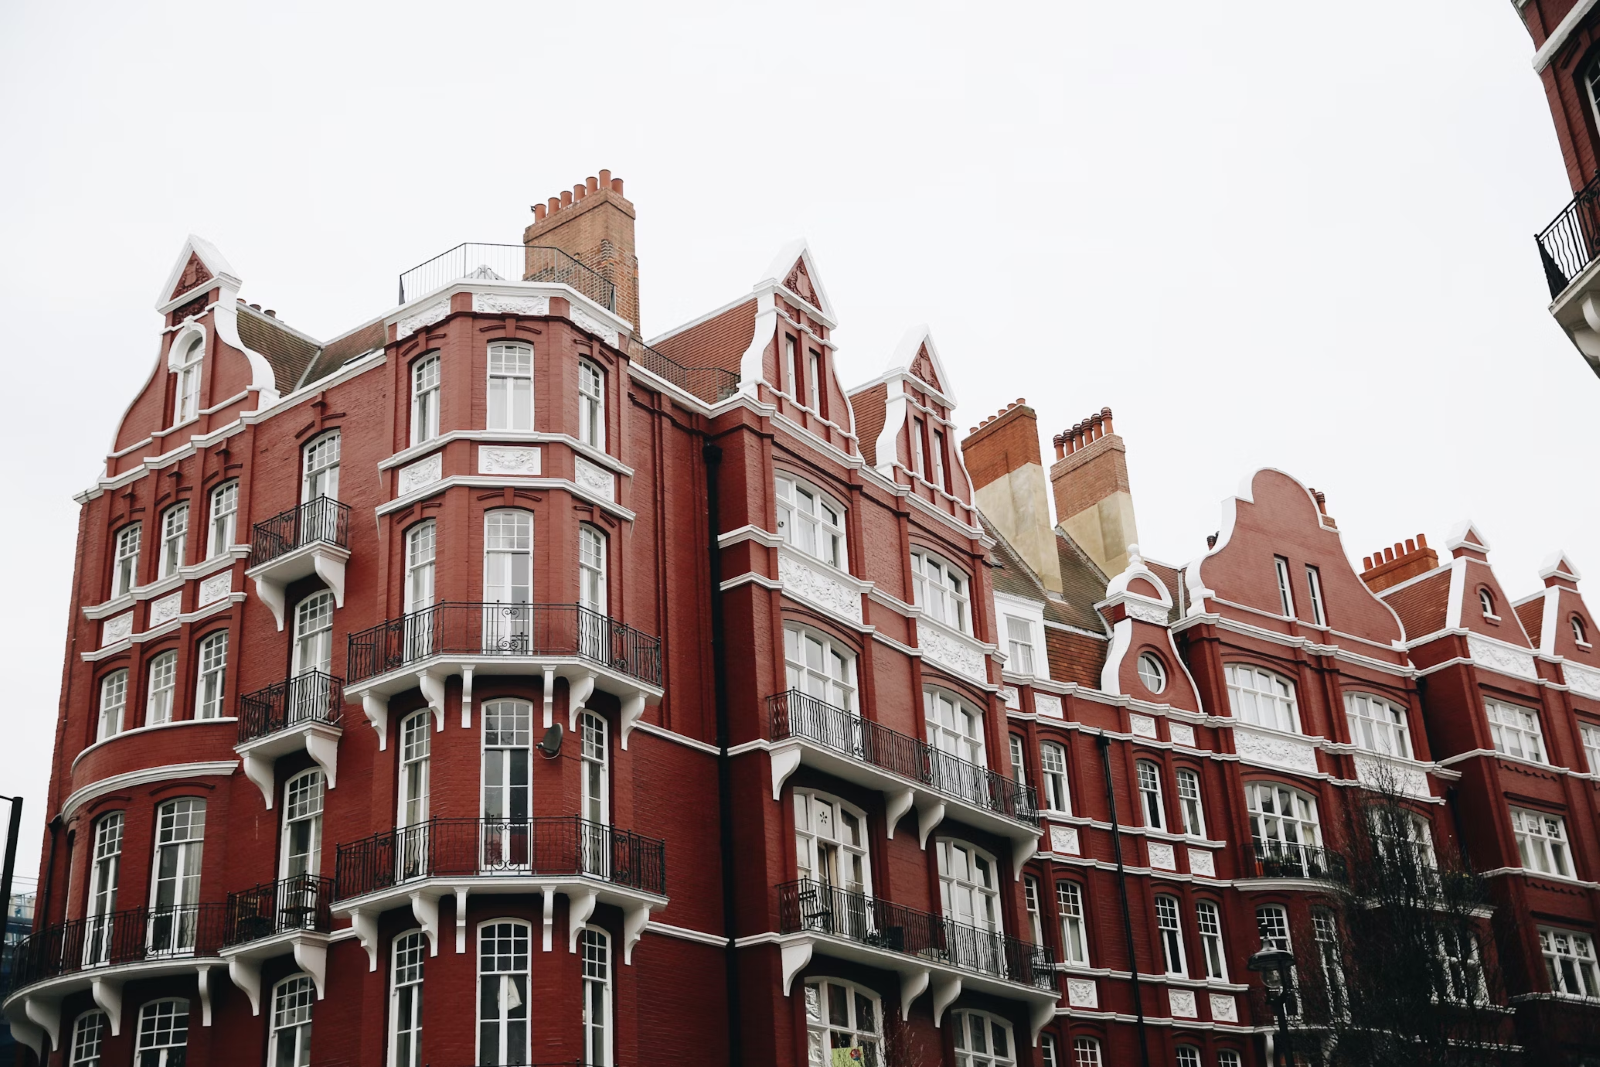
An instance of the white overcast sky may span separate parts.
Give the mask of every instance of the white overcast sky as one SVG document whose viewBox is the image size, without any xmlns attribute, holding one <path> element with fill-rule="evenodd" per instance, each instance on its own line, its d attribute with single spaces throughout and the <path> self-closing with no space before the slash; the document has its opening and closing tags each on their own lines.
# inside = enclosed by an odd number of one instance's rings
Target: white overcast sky
<svg viewBox="0 0 1600 1067">
<path fill-rule="evenodd" d="M 190 231 L 214 241 L 245 281 L 242 296 L 327 339 L 388 309 L 397 273 L 461 241 L 518 242 L 532 203 L 610 167 L 638 208 L 643 330 L 652 336 L 746 292 L 784 241 L 807 236 L 840 319 L 841 366 L 848 385 L 877 375 L 908 325 L 931 323 L 968 428 L 1020 395 L 1036 406 L 1047 435 L 1108 404 L 1126 441 L 1141 540 L 1148 554 L 1177 564 L 1198 554 L 1243 473 L 1273 464 L 1324 490 L 1352 558 L 1422 530 L 1441 545 L 1454 520 L 1471 515 L 1494 545 L 1491 559 L 1514 597 L 1533 591 L 1540 559 L 1562 546 L 1600 582 L 1594 427 L 1600 384 L 1552 321 L 1533 237 L 1570 196 L 1527 35 L 1508 0 L 1246 4 L 1146 3 L 554 4 L 122 4 L 6 0 L 0 7 L 0 305 L 8 330 L 10 416 L 1 425 L 13 511 L 0 528 L 13 605 L 0 619 L 11 684 L 0 748 L 0 791 L 29 799 L 20 871 L 35 869 L 58 694 L 77 512 L 71 496 L 96 478 L 115 422 L 157 358 L 156 292 Z"/>
</svg>

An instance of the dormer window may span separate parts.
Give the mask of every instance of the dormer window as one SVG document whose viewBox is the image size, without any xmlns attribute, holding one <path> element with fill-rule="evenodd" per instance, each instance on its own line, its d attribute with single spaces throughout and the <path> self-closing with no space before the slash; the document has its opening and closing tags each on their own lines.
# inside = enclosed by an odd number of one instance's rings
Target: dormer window
<svg viewBox="0 0 1600 1067">
<path fill-rule="evenodd" d="M 1581 647 L 1589 647 L 1584 621 L 1579 615 L 1573 614 L 1570 618 L 1570 624 L 1575 641 Z"/>
<path fill-rule="evenodd" d="M 843 521 L 844 509 L 813 486 L 782 474 L 775 476 L 779 531 L 787 544 L 836 568 L 845 569 L 847 565 Z"/>
<path fill-rule="evenodd" d="M 1478 596 L 1482 613 L 1485 618 L 1492 619 L 1498 619 L 1495 609 L 1495 600 L 1490 591 L 1485 587 L 1479 587 Z"/>
<path fill-rule="evenodd" d="M 177 392 L 174 425 L 198 417 L 202 358 L 204 347 L 204 337 L 195 337 L 188 345 L 183 354 L 177 372 Z"/>
</svg>

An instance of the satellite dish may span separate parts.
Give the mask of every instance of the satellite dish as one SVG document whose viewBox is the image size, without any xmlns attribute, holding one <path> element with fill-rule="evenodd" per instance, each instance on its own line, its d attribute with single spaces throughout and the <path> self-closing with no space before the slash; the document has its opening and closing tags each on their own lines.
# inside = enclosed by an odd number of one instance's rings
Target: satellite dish
<svg viewBox="0 0 1600 1067">
<path fill-rule="evenodd" d="M 538 746 L 539 751 L 548 758 L 553 758 L 559 754 L 564 734 L 563 728 L 559 723 L 553 725 L 547 730 Z"/>
</svg>

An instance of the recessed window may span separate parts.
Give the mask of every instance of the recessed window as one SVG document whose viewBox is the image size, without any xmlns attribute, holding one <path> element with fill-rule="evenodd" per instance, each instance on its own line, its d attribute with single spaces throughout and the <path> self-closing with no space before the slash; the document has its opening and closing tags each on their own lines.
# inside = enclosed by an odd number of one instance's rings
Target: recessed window
<svg viewBox="0 0 1600 1067">
<path fill-rule="evenodd" d="M 394 938 L 391 954 L 390 1031 L 391 1067 L 423 1067 L 421 1047 L 422 1025 L 422 988 L 424 964 L 427 953 L 427 939 L 420 930 L 411 930 Z"/>
<path fill-rule="evenodd" d="M 1226 953 L 1221 930 L 1220 911 L 1216 903 L 1202 900 L 1196 903 L 1196 914 L 1197 926 L 1207 980 L 1227 981 Z"/>
<path fill-rule="evenodd" d="M 1165 829 L 1164 810 L 1159 768 L 1153 761 L 1139 760 L 1136 764 L 1139 791 L 1145 827 L 1160 829 Z"/>
<path fill-rule="evenodd" d="M 1402 871 L 1413 870 L 1417 867 L 1433 868 L 1437 866 L 1430 826 L 1426 819 L 1406 809 L 1384 804 L 1375 804 L 1368 808 L 1369 827 L 1379 856 L 1399 865 Z"/>
<path fill-rule="evenodd" d="M 1060 1061 L 1055 1038 L 1048 1034 L 1042 1034 L 1040 1040 L 1042 1067 L 1064 1067 Z"/>
<path fill-rule="evenodd" d="M 318 876 L 320 870 L 320 852 L 325 785 L 324 772 L 314 767 L 291 778 L 284 786 L 282 845 L 282 877 L 295 880 Z"/>
<path fill-rule="evenodd" d="M 925 468 L 925 456 L 926 448 L 923 421 L 917 417 L 912 417 L 911 422 L 911 456 L 913 472 L 919 477 L 924 476 Z"/>
<path fill-rule="evenodd" d="M 1103 1067 L 1100 1042 L 1096 1039 L 1087 1037 L 1074 1038 L 1074 1067 Z"/>
<path fill-rule="evenodd" d="M 530 928 L 526 923 L 512 920 L 497 920 L 482 924 L 479 929 L 478 990 L 478 1036 L 476 1062 L 506 1064 L 530 1062 L 530 981 L 531 943 Z"/>
<path fill-rule="evenodd" d="M 781 372 L 784 381 L 779 386 L 787 390 L 788 394 L 798 402 L 800 401 L 800 386 L 797 359 L 797 351 L 795 338 L 791 336 L 786 336 L 784 348 L 784 362 Z"/>
<path fill-rule="evenodd" d="M 1042 776 L 1042 801 L 1046 810 L 1069 815 L 1071 811 L 1068 789 L 1068 774 L 1065 750 L 1061 745 L 1053 742 L 1045 742 L 1040 745 Z"/>
<path fill-rule="evenodd" d="M 484 602 L 501 606 L 492 613 L 485 612 L 482 639 L 483 647 L 507 652 L 530 648 L 530 614 L 524 606 L 532 602 L 532 566 L 533 516 L 528 512 L 510 509 L 498 509 L 485 513 L 483 578 Z"/>
<path fill-rule="evenodd" d="M 137 1029 L 135 1061 L 139 1067 L 181 1067 L 185 1064 L 189 1019 L 189 1002 L 185 999 L 166 999 L 147 1003 L 141 1007 Z"/>
<path fill-rule="evenodd" d="M 827 1064 L 857 1063 L 871 1065 L 884 1063 L 881 1002 L 876 994 L 863 987 L 837 979 L 810 979 L 805 984 L 806 1021 L 810 1048 L 821 1057 L 820 1062 Z"/>
<path fill-rule="evenodd" d="M 436 549 L 436 527 L 434 521 L 430 520 L 412 527 L 407 536 L 407 569 L 404 596 L 404 611 L 409 614 L 427 609 L 433 605 Z M 414 653 L 422 654 L 427 645 L 414 649 L 408 649 L 408 658 Z M 408 644 L 412 643 L 408 632 Z"/>
<path fill-rule="evenodd" d="M 84 1012 L 74 1023 L 70 1048 L 71 1052 L 70 1067 L 102 1067 L 101 1053 L 107 1017 L 103 1011 Z"/>
<path fill-rule="evenodd" d="M 1513 807 L 1510 811 L 1514 833 L 1523 867 L 1528 870 L 1565 877 L 1573 877 L 1573 871 L 1564 819 L 1559 816 L 1543 812 Z"/>
<path fill-rule="evenodd" d="M 933 620 L 965 633 L 971 633 L 971 623 L 968 610 L 967 578 L 965 574 L 943 559 L 919 550 L 911 553 L 914 605 L 923 609 Z"/>
<path fill-rule="evenodd" d="M 1578 614 L 1573 614 L 1569 620 L 1574 639 L 1579 645 L 1587 647 L 1589 643 L 1587 637 L 1586 628 L 1583 620 Z"/>
<path fill-rule="evenodd" d="M 807 388 L 803 403 L 819 414 L 823 414 L 823 401 L 822 394 L 823 380 L 821 370 L 821 355 L 817 349 L 807 348 Z"/>
<path fill-rule="evenodd" d="M 1319 967 L 1322 973 L 1322 983 L 1330 1017 L 1346 1017 L 1348 1005 L 1342 954 L 1342 944 L 1334 914 L 1327 908 L 1313 907 L 1311 913 L 1313 934 Z"/>
<path fill-rule="evenodd" d="M 1196 771 L 1186 768 L 1181 768 L 1176 771 L 1177 788 L 1185 835 L 1201 838 L 1205 837 L 1205 825 L 1201 794 L 1200 780 Z"/>
<path fill-rule="evenodd" d="M 174 425 L 198 417 L 202 364 L 204 352 L 204 337 L 195 337 L 188 345 L 183 354 L 177 372 L 177 383 Z"/>
<path fill-rule="evenodd" d="M 945 434 L 940 430 L 935 429 L 932 433 L 932 460 L 931 471 L 933 484 L 939 489 L 945 492 L 949 491 L 945 462 Z"/>
<path fill-rule="evenodd" d="M 1290 572 L 1287 560 L 1282 557 L 1274 557 L 1275 572 L 1280 599 L 1281 615 L 1290 618 L 1295 618 L 1293 595 L 1290 583 Z"/>
<path fill-rule="evenodd" d="M 234 543 L 238 508 L 238 481 L 229 481 L 213 490 L 210 499 L 210 523 L 207 558 L 214 558 L 226 553 Z"/>
<path fill-rule="evenodd" d="M 604 374 L 598 365 L 588 360 L 580 360 L 578 365 L 579 441 L 597 449 L 605 449 Z"/>
<path fill-rule="evenodd" d="M 1062 945 L 1064 962 L 1071 964 L 1088 965 L 1089 957 L 1087 950 L 1087 928 L 1082 887 L 1077 882 L 1061 881 L 1056 884 L 1058 913 L 1062 932 Z"/>
<path fill-rule="evenodd" d="M 1322 866 L 1320 829 L 1315 800 L 1310 795 L 1283 784 L 1270 782 L 1246 783 L 1246 796 L 1256 857 L 1264 873 L 1293 877 L 1311 877 L 1320 872 Z"/>
<path fill-rule="evenodd" d="M 1478 939 L 1469 931 L 1446 926 L 1438 933 L 1438 948 L 1441 965 L 1435 981 L 1438 996 L 1442 999 L 1462 1003 L 1486 1003 L 1488 996 Z"/>
<path fill-rule="evenodd" d="M 925 715 L 928 743 L 937 750 L 982 767 L 986 765 L 983 731 L 983 712 L 981 708 L 945 690 L 929 689 L 924 692 Z"/>
<path fill-rule="evenodd" d="M 1201 1067 L 1200 1051 L 1194 1046 L 1188 1045 L 1179 1045 L 1176 1049 L 1176 1067 Z"/>
<path fill-rule="evenodd" d="M 1479 587 L 1478 596 L 1482 613 L 1485 618 L 1497 619 L 1494 597 L 1486 587 Z"/>
<path fill-rule="evenodd" d="M 105 964 L 110 958 L 120 874 L 120 863 L 125 821 L 123 812 L 111 812 L 96 822 L 86 909 L 86 921 L 84 959 L 87 965 Z"/>
<path fill-rule="evenodd" d="M 580 816 L 597 827 L 609 825 L 609 754 L 607 721 L 597 713 L 585 710 L 580 716 L 582 774 L 580 804 Z"/>
<path fill-rule="evenodd" d="M 1007 615 L 1005 619 L 1010 654 L 1008 668 L 1017 673 L 1031 675 L 1035 673 L 1034 662 L 1034 636 L 1031 619 Z"/>
<path fill-rule="evenodd" d="M 1600 774 L 1600 726 L 1583 723 L 1579 727 L 1581 740 L 1587 763 L 1588 771 L 1592 774 Z"/>
<path fill-rule="evenodd" d="M 1264 905 L 1257 909 L 1258 930 L 1262 948 L 1292 951 L 1286 910 L 1281 905 Z"/>
<path fill-rule="evenodd" d="M 228 631 L 222 630 L 209 635 L 201 641 L 198 650 L 198 671 L 195 718 L 200 719 L 218 718 L 222 716 L 224 709 L 228 644 Z"/>
<path fill-rule="evenodd" d="M 152 914 L 149 921 L 148 942 L 151 953 L 169 954 L 192 951 L 195 946 L 206 810 L 204 800 L 186 796 L 163 803 L 157 810 L 156 846 L 153 867 Z"/>
<path fill-rule="evenodd" d="M 507 699 L 487 702 L 483 707 L 482 804 L 481 814 L 484 821 L 484 864 L 492 866 L 507 866 L 526 859 L 516 855 L 518 843 L 527 831 L 523 828 L 531 813 L 532 705 L 524 701 Z"/>
<path fill-rule="evenodd" d="M 993 856 L 966 842 L 953 839 L 940 839 L 937 844 L 938 867 L 945 918 L 960 923 L 976 927 L 985 934 L 996 935 L 1003 933 L 998 890 L 998 866 Z"/>
<path fill-rule="evenodd" d="M 855 712 L 854 654 L 851 649 L 822 632 L 790 625 L 784 631 L 786 679 L 788 688 L 829 706 L 849 712 Z M 791 707 L 788 712 L 792 716 L 803 709 Z M 818 727 L 827 728 L 819 722 Z"/>
<path fill-rule="evenodd" d="M 1547 763 L 1538 714 L 1534 710 L 1487 700 L 1485 704 L 1493 746 L 1496 751 L 1516 758 L 1538 763 Z"/>
<path fill-rule="evenodd" d="M 795 790 L 794 798 L 797 857 L 797 871 L 800 879 L 821 883 L 821 887 L 835 887 L 847 893 L 870 894 L 872 887 L 865 812 L 833 796 L 809 790 Z M 819 902 L 830 915 L 829 921 L 847 921 L 845 916 L 830 917 L 833 910 L 849 911 L 850 904 L 840 903 L 838 910 L 830 902 Z"/>
<path fill-rule="evenodd" d="M 400 760 L 397 805 L 397 826 L 402 828 L 419 826 L 427 822 L 429 816 L 431 735 L 432 715 L 430 710 L 423 709 L 411 714 L 402 721 L 400 729 Z M 407 835 L 407 841 L 414 840 L 413 835 Z"/>
<path fill-rule="evenodd" d="M 1027 776 L 1025 770 L 1024 743 L 1023 738 L 1017 734 L 1011 734 L 1009 738 L 1012 773 L 1013 780 L 1019 788 L 1025 788 L 1027 783 Z"/>
<path fill-rule="evenodd" d="M 588 926 L 580 934 L 583 971 L 583 1004 L 582 1019 L 586 1067 L 609 1067 L 613 1064 L 612 1021 L 612 967 L 610 934 L 598 927 Z"/>
<path fill-rule="evenodd" d="M 532 348 L 526 344 L 492 344 L 489 349 L 488 410 L 487 425 L 488 429 L 533 430 L 533 411 Z"/>
<path fill-rule="evenodd" d="M 1406 711 L 1402 706 L 1371 694 L 1346 693 L 1345 702 L 1353 743 L 1364 750 L 1408 759 L 1412 757 Z"/>
<path fill-rule="evenodd" d="M 1299 726 L 1294 683 L 1286 678 L 1266 670 L 1243 664 L 1232 664 L 1224 666 L 1232 711 L 1235 718 L 1246 723 L 1287 732 L 1299 733 Z"/>
<path fill-rule="evenodd" d="M 1233 1050 L 1226 1049 L 1218 1051 L 1218 1067 L 1241 1067 L 1242 1062 L 1239 1053 Z"/>
<path fill-rule="evenodd" d="M 440 357 L 435 354 L 419 359 L 412 367 L 411 384 L 411 424 L 410 443 L 414 445 L 426 442 L 440 435 L 440 401 L 441 367 Z"/>
<path fill-rule="evenodd" d="M 1166 973 L 1172 975 L 1187 976 L 1177 897 L 1159 893 L 1155 898 L 1157 925 Z"/>
<path fill-rule="evenodd" d="M 311 1062 L 311 1028 L 312 1006 L 315 996 L 313 981 L 307 974 L 297 974 L 283 980 L 273 988 L 271 1030 L 267 1062 L 284 1067 L 303 1067 Z"/>
<path fill-rule="evenodd" d="M 1597 969 L 1596 954 L 1592 937 L 1586 933 L 1552 928 L 1540 927 L 1539 932 L 1541 951 L 1545 961 L 1552 993 L 1563 996 L 1590 998 L 1600 997 L 1600 973 Z"/>
<path fill-rule="evenodd" d="M 184 564 L 188 525 L 188 504 L 180 504 L 167 509 L 163 516 L 161 551 L 158 566 L 158 578 L 164 578 L 176 573 Z"/>
<path fill-rule="evenodd" d="M 779 473 L 775 478 L 779 533 L 789 545 L 836 568 L 843 569 L 847 567 L 843 508 L 815 486 Z"/>
<path fill-rule="evenodd" d="M 579 603 L 585 608 L 604 616 L 609 611 L 607 572 L 607 536 L 596 526 L 583 522 L 579 528 Z M 590 631 L 585 633 L 586 650 L 598 653 L 596 657 L 602 659 L 610 653 L 603 647 L 605 638 L 597 620 L 593 623 L 586 623 Z"/>
<path fill-rule="evenodd" d="M 1314 624 L 1325 627 L 1327 623 L 1319 569 L 1315 566 L 1309 564 L 1305 567 Z"/>
<path fill-rule="evenodd" d="M 952 1012 L 952 1025 L 957 1067 L 1013 1067 L 1016 1063 L 1016 1052 L 1010 1025 L 998 1017 L 985 1012 L 964 1010 Z"/>
<path fill-rule="evenodd" d="M 336 431 L 321 436 L 305 446 L 303 457 L 302 503 L 308 503 L 323 497 L 335 500 L 339 498 L 339 477 L 341 446 L 341 434 Z"/>
<path fill-rule="evenodd" d="M 173 715 L 176 678 L 177 655 L 176 651 L 168 651 L 155 656 L 149 665 L 145 725 L 150 726 L 171 722 Z"/>
<path fill-rule="evenodd" d="M 331 670 L 333 594 L 324 590 L 302 599 L 296 607 L 291 672 L 296 676 L 313 672 L 328 674 Z"/>
<path fill-rule="evenodd" d="M 124 714 L 126 705 L 128 672 L 123 668 L 105 676 L 101 682 L 96 741 L 103 741 L 120 733 L 124 727 Z"/>
<path fill-rule="evenodd" d="M 1164 691 L 1167 683 L 1166 670 L 1161 660 L 1154 653 L 1146 652 L 1140 655 L 1137 661 L 1137 672 L 1141 682 L 1151 694 L 1159 694 Z"/>
<path fill-rule="evenodd" d="M 141 527 L 139 523 L 134 523 L 122 528 L 117 534 L 112 574 L 111 597 L 116 597 L 126 594 L 134 588 L 137 581 L 137 564 L 141 540 Z"/>
<path fill-rule="evenodd" d="M 1032 944 L 1042 946 L 1044 942 L 1041 911 L 1039 882 L 1037 878 L 1031 875 L 1025 875 L 1023 879 L 1025 903 Z"/>
</svg>

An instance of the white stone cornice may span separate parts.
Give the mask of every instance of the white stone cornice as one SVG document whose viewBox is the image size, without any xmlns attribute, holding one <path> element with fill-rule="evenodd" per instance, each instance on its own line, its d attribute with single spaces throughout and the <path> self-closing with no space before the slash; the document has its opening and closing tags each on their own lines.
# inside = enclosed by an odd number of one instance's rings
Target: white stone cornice
<svg viewBox="0 0 1600 1067">
<path fill-rule="evenodd" d="M 116 775 L 85 785 L 70 795 L 63 804 L 59 814 L 63 820 L 70 819 L 75 812 L 87 802 L 108 793 L 163 781 L 182 780 L 188 778 L 231 775 L 239 765 L 239 760 L 225 760 L 164 765 Z"/>
</svg>

